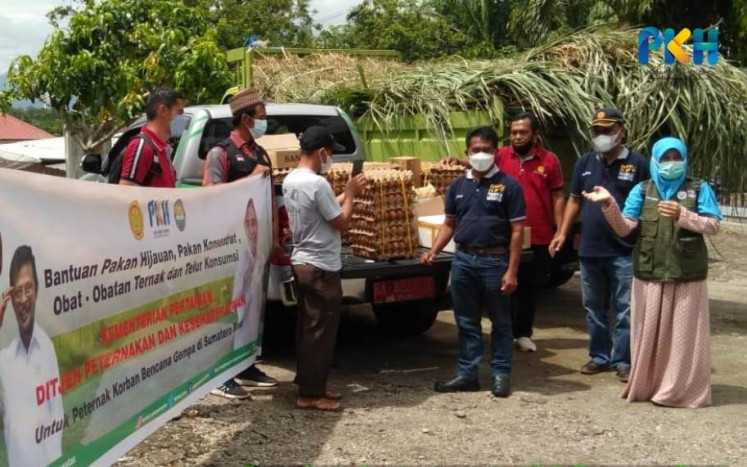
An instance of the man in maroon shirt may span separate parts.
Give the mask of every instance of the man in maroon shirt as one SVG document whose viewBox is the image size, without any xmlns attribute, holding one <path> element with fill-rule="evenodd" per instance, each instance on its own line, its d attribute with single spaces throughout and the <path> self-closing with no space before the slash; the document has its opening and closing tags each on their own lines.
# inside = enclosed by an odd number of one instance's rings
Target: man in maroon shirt
<svg viewBox="0 0 747 467">
<path fill-rule="evenodd" d="M 516 344 L 520 351 L 536 351 L 536 344 L 531 340 L 535 309 L 535 298 L 538 288 L 543 287 L 547 280 L 551 260 L 548 247 L 553 238 L 557 226 L 561 225 L 565 202 L 561 167 L 556 155 L 546 150 L 538 141 L 539 135 L 537 117 L 531 113 L 523 112 L 512 118 L 510 129 L 510 146 L 501 147 L 496 154 L 496 164 L 500 170 L 517 179 L 523 190 L 526 206 L 526 226 L 531 228 L 531 247 L 533 251 L 533 260 L 520 264 L 517 293 L 513 295 L 513 331 Z"/>
<path fill-rule="evenodd" d="M 176 184 L 176 172 L 170 157 L 171 147 L 168 143 L 171 133 L 171 122 L 183 109 L 183 101 L 180 95 L 171 89 L 161 87 L 153 90 L 148 97 L 146 104 L 146 112 L 147 122 L 137 137 L 132 138 L 128 144 L 123 155 L 121 175 L 119 185 L 126 185 L 169 188 L 174 188 Z"/>
</svg>

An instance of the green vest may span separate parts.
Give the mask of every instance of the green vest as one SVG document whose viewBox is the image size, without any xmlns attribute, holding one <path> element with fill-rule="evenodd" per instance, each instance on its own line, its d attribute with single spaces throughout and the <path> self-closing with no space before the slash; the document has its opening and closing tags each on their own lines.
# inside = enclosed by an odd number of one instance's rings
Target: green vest
<svg viewBox="0 0 747 467">
<path fill-rule="evenodd" d="M 634 276 L 640 280 L 663 282 L 680 282 L 702 280 L 706 279 L 708 268 L 708 254 L 703 236 L 688 230 L 679 228 L 673 218 L 660 216 L 658 209 L 660 198 L 657 188 L 651 180 L 642 182 L 642 193 L 646 194 L 640 220 L 640 234 L 634 250 Z M 687 179 L 673 200 L 693 212 L 697 212 L 697 203 L 701 182 Z"/>
</svg>

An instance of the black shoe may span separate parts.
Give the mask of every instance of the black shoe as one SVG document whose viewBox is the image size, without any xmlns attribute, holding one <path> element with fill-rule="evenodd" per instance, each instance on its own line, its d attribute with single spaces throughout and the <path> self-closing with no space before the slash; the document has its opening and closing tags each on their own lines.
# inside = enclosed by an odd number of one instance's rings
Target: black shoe
<svg viewBox="0 0 747 467">
<path fill-rule="evenodd" d="M 260 387 L 273 387 L 278 385 L 277 380 L 269 376 L 260 370 L 254 365 L 253 365 L 242 372 L 234 378 L 234 381 L 241 386 Z"/>
<path fill-rule="evenodd" d="M 437 382 L 434 388 L 436 392 L 446 393 L 455 392 L 472 392 L 480 390 L 479 381 L 476 379 L 473 380 L 460 377 L 458 377 L 446 382 Z"/>
<path fill-rule="evenodd" d="M 629 379 L 630 369 L 625 367 L 621 368 L 616 369 L 616 375 L 619 379 L 622 382 L 627 383 Z"/>
<path fill-rule="evenodd" d="M 240 386 L 236 384 L 233 380 L 230 380 L 218 388 L 211 390 L 211 394 L 223 397 L 228 399 L 237 400 L 251 399 L 253 398 L 251 394 Z"/>
<path fill-rule="evenodd" d="M 592 375 L 608 371 L 610 370 L 610 366 L 597 363 L 591 360 L 581 367 L 581 373 L 587 375 Z"/>
<path fill-rule="evenodd" d="M 510 395 L 510 376 L 506 375 L 499 375 L 494 377 L 493 376 L 492 390 L 492 394 L 496 397 L 505 398 Z"/>
</svg>

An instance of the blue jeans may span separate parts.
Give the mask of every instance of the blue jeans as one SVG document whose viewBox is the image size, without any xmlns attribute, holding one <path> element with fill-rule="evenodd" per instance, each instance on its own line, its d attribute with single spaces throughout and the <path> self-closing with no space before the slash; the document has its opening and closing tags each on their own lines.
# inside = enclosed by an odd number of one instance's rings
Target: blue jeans
<svg viewBox="0 0 747 467">
<path fill-rule="evenodd" d="M 491 342 L 491 356 L 490 363 L 492 376 L 510 375 L 512 358 L 512 336 L 511 315 L 508 297 L 501 292 L 501 280 L 507 269 L 507 255 L 483 256 L 473 255 L 457 251 L 451 267 L 451 283 L 455 317 L 459 333 L 459 347 L 458 376 L 470 379 L 478 379 L 478 368 L 483 355 L 482 329 L 481 325 L 482 311 L 486 311 L 492 323 Z"/>
<path fill-rule="evenodd" d="M 583 305 L 587 313 L 587 320 L 590 336 L 589 354 L 593 361 L 602 365 L 610 365 L 618 370 L 630 368 L 630 299 L 633 274 L 631 256 L 603 258 L 579 258 L 582 284 Z M 610 310 L 614 310 L 615 319 L 613 343 Z"/>
</svg>

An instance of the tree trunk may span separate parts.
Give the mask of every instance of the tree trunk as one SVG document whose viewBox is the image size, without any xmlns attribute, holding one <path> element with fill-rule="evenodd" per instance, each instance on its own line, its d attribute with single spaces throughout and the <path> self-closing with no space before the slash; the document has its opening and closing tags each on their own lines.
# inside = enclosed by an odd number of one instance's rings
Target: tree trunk
<svg viewBox="0 0 747 467">
<path fill-rule="evenodd" d="M 105 157 L 111 147 L 111 141 L 107 140 L 95 147 L 90 147 L 90 142 L 97 130 L 77 127 L 73 125 L 63 124 L 63 132 L 65 140 L 66 172 L 67 177 L 77 179 L 81 177 L 84 173 L 81 168 L 81 161 L 84 155 L 98 153 Z M 87 143 L 84 146 L 83 142 Z"/>
</svg>

